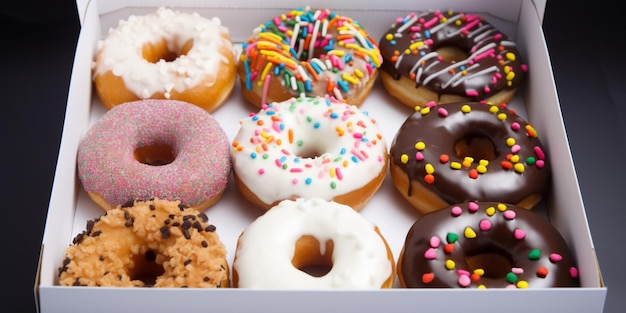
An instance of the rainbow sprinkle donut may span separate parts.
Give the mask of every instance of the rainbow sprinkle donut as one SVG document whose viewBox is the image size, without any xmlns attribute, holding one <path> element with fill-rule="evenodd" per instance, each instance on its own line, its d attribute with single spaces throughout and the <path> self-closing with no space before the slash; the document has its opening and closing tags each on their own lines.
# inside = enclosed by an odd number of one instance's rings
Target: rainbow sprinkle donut
<svg viewBox="0 0 626 313">
<path fill-rule="evenodd" d="M 241 127 L 233 141 L 231 152 L 235 181 L 245 197 L 258 207 L 268 209 L 282 200 L 303 197 L 310 198 L 315 197 L 338 202 L 360 210 L 380 186 L 386 173 L 388 158 L 386 142 L 378 128 L 375 120 L 354 106 L 339 101 L 330 97 L 320 97 L 314 98 L 302 97 L 265 105 L 259 112 L 241 120 Z"/>
<path fill-rule="evenodd" d="M 267 103 L 284 101 L 292 97 L 307 96 L 311 97 L 329 95 L 353 105 L 360 105 L 368 95 L 376 79 L 382 60 L 377 44 L 357 21 L 349 17 L 339 15 L 327 9 L 312 10 L 308 7 L 296 9 L 276 17 L 254 29 L 252 35 L 243 45 L 243 50 L 240 56 L 238 69 L 244 97 L 250 102 L 258 107 Z"/>
</svg>

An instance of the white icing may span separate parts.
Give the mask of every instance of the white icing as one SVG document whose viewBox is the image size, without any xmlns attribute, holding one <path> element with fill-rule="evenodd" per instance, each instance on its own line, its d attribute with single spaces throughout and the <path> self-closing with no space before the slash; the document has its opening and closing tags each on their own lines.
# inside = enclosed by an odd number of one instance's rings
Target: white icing
<svg viewBox="0 0 626 313">
<path fill-rule="evenodd" d="M 386 244 L 375 231 L 375 225 L 350 207 L 334 202 L 328 202 L 322 199 L 300 199 L 294 200 L 285 200 L 269 210 L 250 224 L 243 232 L 237 247 L 233 268 L 238 274 L 238 288 L 279 289 L 283 288 L 294 289 L 379 289 L 392 273 L 394 264 L 388 258 Z M 334 244 L 331 269 L 326 275 L 319 277 L 310 275 L 294 267 L 291 261 L 293 257 L 297 240 L 304 235 L 313 235 L 321 244 L 331 239 Z"/>
<path fill-rule="evenodd" d="M 216 80 L 215 74 L 218 67 L 223 63 L 228 63 L 228 59 L 220 53 L 218 49 L 223 46 L 229 46 L 234 53 L 233 43 L 221 36 L 229 31 L 218 18 L 207 19 L 196 13 L 185 13 L 161 7 L 154 13 L 141 16 L 131 16 L 126 20 L 121 20 L 116 28 L 110 29 L 106 38 L 98 43 L 100 61 L 95 63 L 94 75 L 100 75 L 110 70 L 114 75 L 122 78 L 127 88 L 140 98 L 147 98 L 156 93 L 164 93 L 167 98 L 172 90 L 182 92 L 201 83 L 212 85 Z M 142 57 L 142 49 L 145 44 L 159 42 L 164 39 L 170 52 L 178 52 L 190 39 L 194 44 L 187 54 L 178 56 L 175 60 L 169 61 L 161 60 L 153 64 Z"/>
<path fill-rule="evenodd" d="M 354 106 L 339 102 L 330 98 L 303 98 L 305 97 L 272 104 L 252 116 L 241 120 L 241 127 L 233 141 L 232 155 L 234 172 L 257 197 L 266 204 L 295 197 L 332 199 L 362 187 L 380 174 L 386 164 L 387 152 L 386 143 L 374 120 Z M 338 136 L 338 130 L 344 132 L 342 136 Z M 290 130 L 293 138 L 290 143 Z"/>
</svg>

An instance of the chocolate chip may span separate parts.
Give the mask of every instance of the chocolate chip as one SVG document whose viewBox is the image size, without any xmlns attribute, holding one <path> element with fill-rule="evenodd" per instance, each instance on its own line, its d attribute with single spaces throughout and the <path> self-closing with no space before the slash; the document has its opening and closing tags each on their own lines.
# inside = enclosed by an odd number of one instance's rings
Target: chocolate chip
<svg viewBox="0 0 626 313">
<path fill-rule="evenodd" d="M 169 226 L 162 226 L 160 229 L 161 234 L 163 239 L 167 239 L 171 237 L 171 235 L 170 231 Z"/>
<path fill-rule="evenodd" d="M 201 243 L 202 246 L 206 248 L 207 246 L 208 248 L 208 242 L 203 240 Z"/>
<path fill-rule="evenodd" d="M 86 234 L 85 232 L 80 232 L 82 233 L 77 234 L 74 238 L 72 242 L 73 244 L 77 244 L 81 243 L 84 239 Z"/>
<path fill-rule="evenodd" d="M 87 221 L 86 230 L 87 233 L 90 233 L 92 230 L 94 226 L 96 221 L 92 219 L 92 220 Z"/>
<path fill-rule="evenodd" d="M 212 232 L 216 231 L 216 227 L 215 226 L 211 224 L 212 225 L 208 225 L 205 229 L 206 232 Z"/>
<path fill-rule="evenodd" d="M 193 228 L 197 229 L 198 232 L 202 232 L 203 230 L 202 224 L 198 221 L 195 221 L 192 225 Z"/>
<path fill-rule="evenodd" d="M 191 222 L 187 221 L 186 221 L 182 224 L 182 228 L 183 234 L 186 239 L 190 239 L 191 237 L 190 232 L 189 234 L 189 229 L 191 226 Z"/>
<path fill-rule="evenodd" d="M 68 269 L 67 265 L 71 262 L 70 261 L 69 257 L 66 257 L 63 261 L 62 266 L 58 268 L 58 276 L 60 277 L 62 273 L 67 271 Z"/>
</svg>

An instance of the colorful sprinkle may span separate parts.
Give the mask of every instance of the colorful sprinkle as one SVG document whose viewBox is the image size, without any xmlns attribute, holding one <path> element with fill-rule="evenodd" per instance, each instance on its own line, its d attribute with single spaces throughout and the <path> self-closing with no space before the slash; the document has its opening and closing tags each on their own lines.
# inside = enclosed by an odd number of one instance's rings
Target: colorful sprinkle
<svg viewBox="0 0 626 313">
<path fill-rule="evenodd" d="M 448 233 L 446 236 L 446 241 L 449 243 L 455 243 L 458 239 L 458 235 L 455 233 Z"/>
<path fill-rule="evenodd" d="M 465 238 L 471 239 L 476 238 L 477 234 L 476 233 L 471 227 L 467 226 L 464 230 L 464 234 Z"/>
<path fill-rule="evenodd" d="M 556 263 L 560 262 L 563 258 L 560 254 L 553 253 L 549 255 L 549 259 L 552 263 Z"/>
<path fill-rule="evenodd" d="M 432 282 L 433 281 L 435 277 L 434 273 L 426 273 L 422 275 L 422 281 L 424 284 L 428 284 Z"/>
<path fill-rule="evenodd" d="M 426 250 L 424 254 L 424 258 L 429 260 L 436 259 L 437 256 L 436 251 L 434 248 L 430 248 Z"/>
<path fill-rule="evenodd" d="M 528 257 L 531 260 L 537 260 L 541 257 L 541 253 L 539 249 L 533 249 L 529 252 Z"/>
<path fill-rule="evenodd" d="M 525 232 L 523 230 L 519 229 L 515 229 L 513 233 L 515 239 L 520 240 L 524 239 L 525 237 Z"/>
<path fill-rule="evenodd" d="M 454 206 L 451 208 L 451 212 L 452 216 L 460 216 L 462 213 L 462 209 L 458 206 Z"/>
</svg>

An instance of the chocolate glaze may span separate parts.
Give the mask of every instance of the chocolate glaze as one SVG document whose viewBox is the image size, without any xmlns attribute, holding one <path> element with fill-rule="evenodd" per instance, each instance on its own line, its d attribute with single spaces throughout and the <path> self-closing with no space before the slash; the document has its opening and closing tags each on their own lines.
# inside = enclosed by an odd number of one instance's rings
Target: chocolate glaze
<svg viewBox="0 0 626 313">
<path fill-rule="evenodd" d="M 454 94 L 477 100 L 486 98 L 502 90 L 516 88 L 523 79 L 527 66 L 523 64 L 515 43 L 503 33 L 487 22 L 481 16 L 474 14 L 435 11 L 420 14 L 412 13 L 404 18 L 399 18 L 383 36 L 379 42 L 379 46 L 383 59 L 381 69 L 397 80 L 402 76 L 415 80 L 416 87 L 424 86 L 439 94 Z M 455 62 L 443 60 L 435 51 L 442 47 L 456 47 L 467 54 L 469 58 Z"/>
<path fill-rule="evenodd" d="M 496 201 L 510 203 L 518 203 L 531 194 L 543 194 L 549 182 L 550 174 L 550 165 L 545 155 L 546 151 L 537 136 L 529 136 L 528 133 L 537 134 L 531 125 L 504 105 L 497 106 L 479 102 L 461 102 L 429 107 L 416 112 L 407 118 L 397 133 L 390 147 L 390 155 L 395 166 L 399 166 L 411 181 L 418 181 L 450 204 L 468 201 Z M 451 168 L 455 162 L 461 164 L 467 155 L 456 155 L 455 144 L 460 140 L 472 140 L 478 138 L 486 138 L 493 144 L 495 159 L 488 160 L 484 173 L 473 177 L 481 162 L 478 154 L 472 162 L 458 169 Z M 427 164 L 432 165 L 434 182 L 426 183 Z M 515 163 L 511 156 L 519 157 L 516 167 L 523 167 L 523 173 L 506 167 Z M 425 148 L 421 151 L 415 147 L 418 142 L 425 143 Z M 441 162 L 440 157 L 443 153 L 449 157 L 448 162 Z M 464 106 L 472 110 L 468 113 L 461 111 Z M 424 157 L 420 161 L 415 154 L 419 152 Z M 514 138 L 516 145 L 510 146 L 510 138 Z M 408 197 L 413 194 L 409 183 Z M 403 154 L 409 159 L 403 163 Z"/>
<path fill-rule="evenodd" d="M 511 205 L 494 202 L 479 202 L 470 204 L 466 202 L 429 213 L 421 217 L 409 230 L 398 265 L 399 272 L 402 273 L 401 283 L 408 288 L 426 287 L 471 288 L 481 287 L 494 288 L 515 287 L 519 288 L 568 287 L 580 286 L 575 260 L 566 242 L 559 232 L 544 218 L 535 212 Z M 503 264 L 468 264 L 467 257 L 488 253 L 499 255 Z M 480 267 L 485 271 L 481 276 L 469 277 Z M 452 252 L 445 252 L 444 246 L 450 243 L 453 247 Z M 481 230 L 480 223 L 491 226 Z M 422 279 L 431 277 L 432 281 L 426 283 Z M 457 207 L 458 212 L 454 215 L 452 207 Z M 486 214 L 491 207 L 494 214 Z M 473 230 L 477 237 L 470 238 Z M 468 226 L 472 231 L 465 235 Z M 492 257 L 487 259 L 492 261 L 497 258 Z M 515 213 L 514 217 L 510 217 L 511 212 Z M 505 268 L 504 272 L 496 269 Z M 446 268 L 446 260 L 450 268 Z"/>
</svg>

